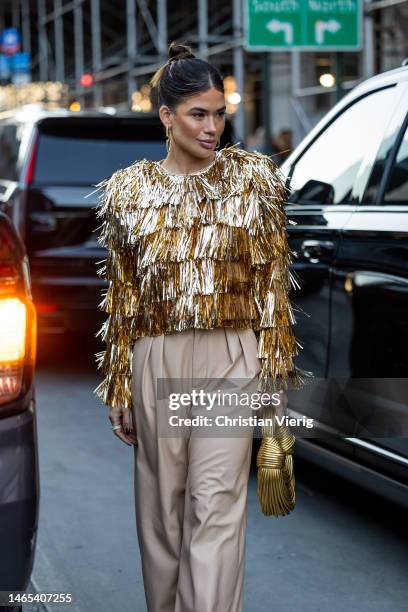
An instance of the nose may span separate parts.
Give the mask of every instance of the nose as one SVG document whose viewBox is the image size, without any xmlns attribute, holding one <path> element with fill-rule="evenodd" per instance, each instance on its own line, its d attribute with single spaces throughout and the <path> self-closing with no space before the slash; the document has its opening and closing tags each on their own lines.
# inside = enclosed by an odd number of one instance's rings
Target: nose
<svg viewBox="0 0 408 612">
<path fill-rule="evenodd" d="M 206 132 L 210 133 L 211 134 L 215 134 L 217 129 L 216 127 L 215 120 L 213 117 L 209 116 L 206 125 Z"/>
</svg>

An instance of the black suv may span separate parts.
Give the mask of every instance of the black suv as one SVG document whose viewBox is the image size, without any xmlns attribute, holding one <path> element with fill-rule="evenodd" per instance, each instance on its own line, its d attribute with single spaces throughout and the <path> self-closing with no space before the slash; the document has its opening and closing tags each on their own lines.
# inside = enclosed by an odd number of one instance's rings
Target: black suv
<svg viewBox="0 0 408 612">
<path fill-rule="evenodd" d="M 319 384 L 304 393 L 291 392 L 290 404 L 299 415 L 315 411 L 320 417 L 316 434 L 298 438 L 297 453 L 362 485 L 408 507 L 408 152 L 408 67 L 401 67 L 365 81 L 343 98 L 318 124 L 280 167 L 290 183 L 292 194 L 287 209 L 289 238 L 296 256 L 293 269 L 303 280 L 303 288 L 293 295 L 294 302 L 308 315 L 297 314 L 297 335 L 303 347 L 298 365 L 313 372 Z"/>
<path fill-rule="evenodd" d="M 39 498 L 39 484 L 34 373 L 36 354 L 36 314 L 31 295 L 28 259 L 24 247 L 11 222 L 4 214 L 0 213 L 0 544 L 0 591 L 25 591 L 29 583 L 34 557 L 38 520 Z M 1 610 L 21 610 L 18 606 L 0 607 Z M 11 601 L 2 598 L 1 604 Z"/>
</svg>

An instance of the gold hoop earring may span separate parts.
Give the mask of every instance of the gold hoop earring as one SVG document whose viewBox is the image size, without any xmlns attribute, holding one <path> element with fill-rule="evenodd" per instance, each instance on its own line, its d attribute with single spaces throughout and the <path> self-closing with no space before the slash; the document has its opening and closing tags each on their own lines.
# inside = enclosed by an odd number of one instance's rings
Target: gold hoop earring
<svg viewBox="0 0 408 612">
<path fill-rule="evenodd" d="M 169 152 L 171 147 L 170 134 L 171 131 L 170 126 L 167 126 L 166 129 L 166 146 L 167 152 Z"/>
<path fill-rule="evenodd" d="M 220 144 L 221 137 L 219 137 L 215 148 L 217 150 L 219 148 Z"/>
</svg>

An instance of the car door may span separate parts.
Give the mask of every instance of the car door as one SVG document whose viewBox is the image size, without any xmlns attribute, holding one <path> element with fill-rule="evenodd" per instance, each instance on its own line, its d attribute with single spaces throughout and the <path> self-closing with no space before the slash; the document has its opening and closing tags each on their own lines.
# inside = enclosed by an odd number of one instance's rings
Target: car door
<svg viewBox="0 0 408 612">
<path fill-rule="evenodd" d="M 364 175 L 367 152 L 377 151 L 400 95 L 397 84 L 393 83 L 355 96 L 328 121 L 298 158 L 292 159 L 290 166 L 283 169 L 290 179 L 292 194 L 287 209 L 289 223 L 288 232 L 291 245 L 296 254 L 294 269 L 301 281 L 302 288 L 293 295 L 297 323 L 296 335 L 303 347 L 297 361 L 297 366 L 313 372 L 317 383 L 311 393 L 292 393 L 290 403 L 294 410 L 317 418 L 323 415 L 326 408 L 331 413 L 332 397 L 329 382 L 329 355 L 332 326 L 332 298 L 333 266 L 343 230 L 359 203 L 359 178 Z M 353 454 L 353 448 L 341 439 L 329 436 L 328 444 L 342 447 L 344 454 Z"/>
<path fill-rule="evenodd" d="M 344 227 L 334 266 L 332 288 L 332 332 L 329 353 L 328 377 L 340 381 L 343 406 L 350 414 L 350 442 L 355 447 L 355 455 L 358 460 L 384 474 L 408 482 L 408 209 L 408 84 L 400 83 L 404 93 L 387 129 L 367 183 L 363 190 L 360 202 Z"/>
</svg>

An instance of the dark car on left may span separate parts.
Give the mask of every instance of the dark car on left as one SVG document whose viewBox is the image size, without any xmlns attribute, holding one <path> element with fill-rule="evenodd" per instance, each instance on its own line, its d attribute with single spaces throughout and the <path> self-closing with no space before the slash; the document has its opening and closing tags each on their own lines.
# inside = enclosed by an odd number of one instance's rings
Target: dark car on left
<svg viewBox="0 0 408 612">
<path fill-rule="evenodd" d="M 39 508 L 39 477 L 36 420 L 36 402 L 34 373 L 36 357 L 36 313 L 32 299 L 28 258 L 23 244 L 9 218 L 0 212 L 0 592 L 19 591 L 25 591 L 29 584 L 34 560 Z M 0 607 L 1 610 L 22 610 L 17 602 L 14 607 Z"/>
</svg>

